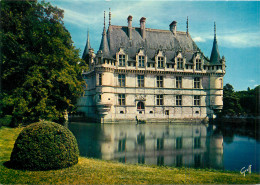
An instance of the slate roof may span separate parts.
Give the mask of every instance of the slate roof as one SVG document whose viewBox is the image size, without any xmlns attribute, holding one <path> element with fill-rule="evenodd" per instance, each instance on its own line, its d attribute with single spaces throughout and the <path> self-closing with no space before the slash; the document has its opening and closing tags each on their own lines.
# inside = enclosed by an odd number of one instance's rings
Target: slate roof
<svg viewBox="0 0 260 185">
<path fill-rule="evenodd" d="M 87 56 L 89 52 L 90 47 L 91 49 L 89 38 L 89 32 L 88 30 L 87 41 L 82 57 L 84 60 Z"/>
<path fill-rule="evenodd" d="M 213 63 L 211 64 L 215 63 L 219 63 L 220 59 L 221 60 L 218 49 L 217 41 L 216 36 L 214 38 L 212 50 L 210 58 L 210 63 Z"/>
<path fill-rule="evenodd" d="M 143 39 L 141 35 L 141 28 L 132 28 L 132 40 L 129 40 L 128 33 L 128 26 L 117 26 L 111 25 L 108 30 L 107 34 L 109 39 L 108 41 L 109 45 L 110 56 L 115 58 L 116 52 L 118 52 L 120 48 L 124 48 L 127 53 L 130 60 L 135 60 L 136 53 L 138 53 L 139 49 L 142 48 L 144 49 L 148 57 L 148 62 L 154 62 L 155 56 L 159 49 L 165 52 L 167 59 L 167 63 L 174 62 L 174 58 L 178 50 L 183 52 L 181 53 L 185 53 L 187 60 L 191 60 L 194 53 L 198 51 L 198 47 L 192 39 L 188 33 L 188 35 L 184 32 L 177 31 L 177 34 L 175 35 L 169 30 L 162 30 L 152 29 L 146 28 L 146 39 Z"/>
<path fill-rule="evenodd" d="M 130 40 L 128 36 L 128 26 L 120 26 L 110 25 L 106 33 L 104 28 L 101 44 L 99 50 L 103 52 L 103 57 L 111 59 L 116 59 L 116 54 L 122 47 L 127 54 L 129 61 L 135 61 L 136 55 L 141 47 L 144 51 L 147 56 L 147 63 L 155 63 L 155 57 L 159 50 L 163 51 L 167 58 L 167 63 L 174 63 L 174 59 L 178 52 L 181 52 L 186 59 L 186 64 L 193 64 L 192 58 L 193 59 L 195 53 L 200 52 L 204 58 L 205 64 L 215 64 L 220 63 L 220 57 L 217 44 L 216 36 L 215 34 L 211 56 L 210 60 L 202 53 L 196 44 L 192 39 L 190 35 L 185 32 L 177 31 L 175 35 L 169 30 L 164 30 L 145 28 L 146 34 L 145 39 L 142 38 L 141 33 L 141 27 L 132 27 L 132 39 Z"/>
</svg>

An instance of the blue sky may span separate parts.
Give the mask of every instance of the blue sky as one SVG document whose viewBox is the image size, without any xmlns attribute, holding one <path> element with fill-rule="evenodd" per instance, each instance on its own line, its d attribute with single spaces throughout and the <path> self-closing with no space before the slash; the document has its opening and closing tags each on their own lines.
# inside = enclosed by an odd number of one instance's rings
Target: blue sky
<svg viewBox="0 0 260 185">
<path fill-rule="evenodd" d="M 89 28 L 91 47 L 97 52 L 100 44 L 103 27 L 103 12 L 106 11 L 106 28 L 108 24 L 108 13 L 110 7 L 112 14 L 111 25 L 118 25 L 127 26 L 127 19 L 128 15 L 133 15 L 133 27 L 139 27 L 139 21 L 141 17 L 146 17 L 146 27 L 151 28 L 169 30 L 169 25 L 173 20 L 177 21 L 177 30 L 182 31 L 186 31 L 186 23 L 187 15 L 189 18 L 189 32 L 194 40 L 205 55 L 210 57 L 213 42 L 214 30 L 213 26 L 215 20 L 217 27 L 217 36 L 220 55 L 225 56 L 227 68 L 224 83 L 229 83 L 233 86 L 235 90 L 246 90 L 248 87 L 253 88 L 260 83 L 260 77 L 259 73 L 260 69 L 260 2 L 242 1 L 167 1 L 163 0 L 159 1 L 147 0 L 136 1 L 122 0 L 108 0 L 104 1 L 98 0 L 49 0 L 53 6 L 57 6 L 65 11 L 64 24 L 71 34 L 72 38 L 76 47 L 80 49 L 82 54 L 86 43 L 87 35 L 87 31 Z"/>
</svg>

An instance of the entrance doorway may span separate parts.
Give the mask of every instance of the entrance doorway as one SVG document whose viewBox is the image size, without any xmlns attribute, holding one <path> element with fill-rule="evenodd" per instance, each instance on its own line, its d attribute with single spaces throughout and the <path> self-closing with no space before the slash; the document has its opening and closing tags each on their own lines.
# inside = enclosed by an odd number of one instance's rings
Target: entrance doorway
<svg viewBox="0 0 260 185">
<path fill-rule="evenodd" d="M 137 103 L 137 110 L 144 110 L 144 103 L 140 101 Z"/>
</svg>

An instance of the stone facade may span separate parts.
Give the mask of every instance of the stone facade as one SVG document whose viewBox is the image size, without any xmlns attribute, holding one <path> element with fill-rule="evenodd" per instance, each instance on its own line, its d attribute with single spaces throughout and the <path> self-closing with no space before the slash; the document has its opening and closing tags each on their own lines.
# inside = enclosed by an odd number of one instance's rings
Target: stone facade
<svg viewBox="0 0 260 185">
<path fill-rule="evenodd" d="M 132 22 L 133 16 L 128 16 L 128 26 L 112 26 L 109 18 L 109 27 L 106 31 L 104 20 L 104 28 L 99 51 L 95 55 L 93 50 L 90 46 L 89 35 L 83 57 L 89 66 L 90 70 L 83 73 L 87 86 L 85 94 L 78 102 L 78 111 L 83 112 L 85 116 L 99 122 L 111 122 L 134 121 L 138 120 L 150 122 L 155 122 L 162 121 L 171 122 L 179 120 L 200 120 L 213 118 L 216 111 L 221 111 L 223 104 L 223 79 L 225 72 L 225 57 L 220 58 L 217 45 L 216 33 L 215 29 L 211 59 L 205 57 L 190 36 L 187 25 L 187 32 L 177 31 L 177 22 L 173 21 L 170 25 L 170 30 L 161 30 L 145 28 L 145 17 L 140 18 L 140 28 L 132 27 Z"/>
</svg>

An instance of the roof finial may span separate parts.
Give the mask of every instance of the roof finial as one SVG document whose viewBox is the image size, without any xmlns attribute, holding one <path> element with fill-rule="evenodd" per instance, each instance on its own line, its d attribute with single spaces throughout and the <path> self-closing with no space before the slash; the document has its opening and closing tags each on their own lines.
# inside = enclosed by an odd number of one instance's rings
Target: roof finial
<svg viewBox="0 0 260 185">
<path fill-rule="evenodd" d="M 103 34 L 107 33 L 106 32 L 105 19 L 105 10 L 104 13 L 104 23 Z"/>
<path fill-rule="evenodd" d="M 109 8 L 109 27 L 111 24 L 111 8 Z"/>
<path fill-rule="evenodd" d="M 187 29 L 186 33 L 188 34 L 189 33 L 188 28 L 188 17 L 187 15 L 187 19 L 186 26 L 187 24 Z"/>
<path fill-rule="evenodd" d="M 216 22 L 214 22 L 214 39 L 216 39 Z"/>
</svg>

